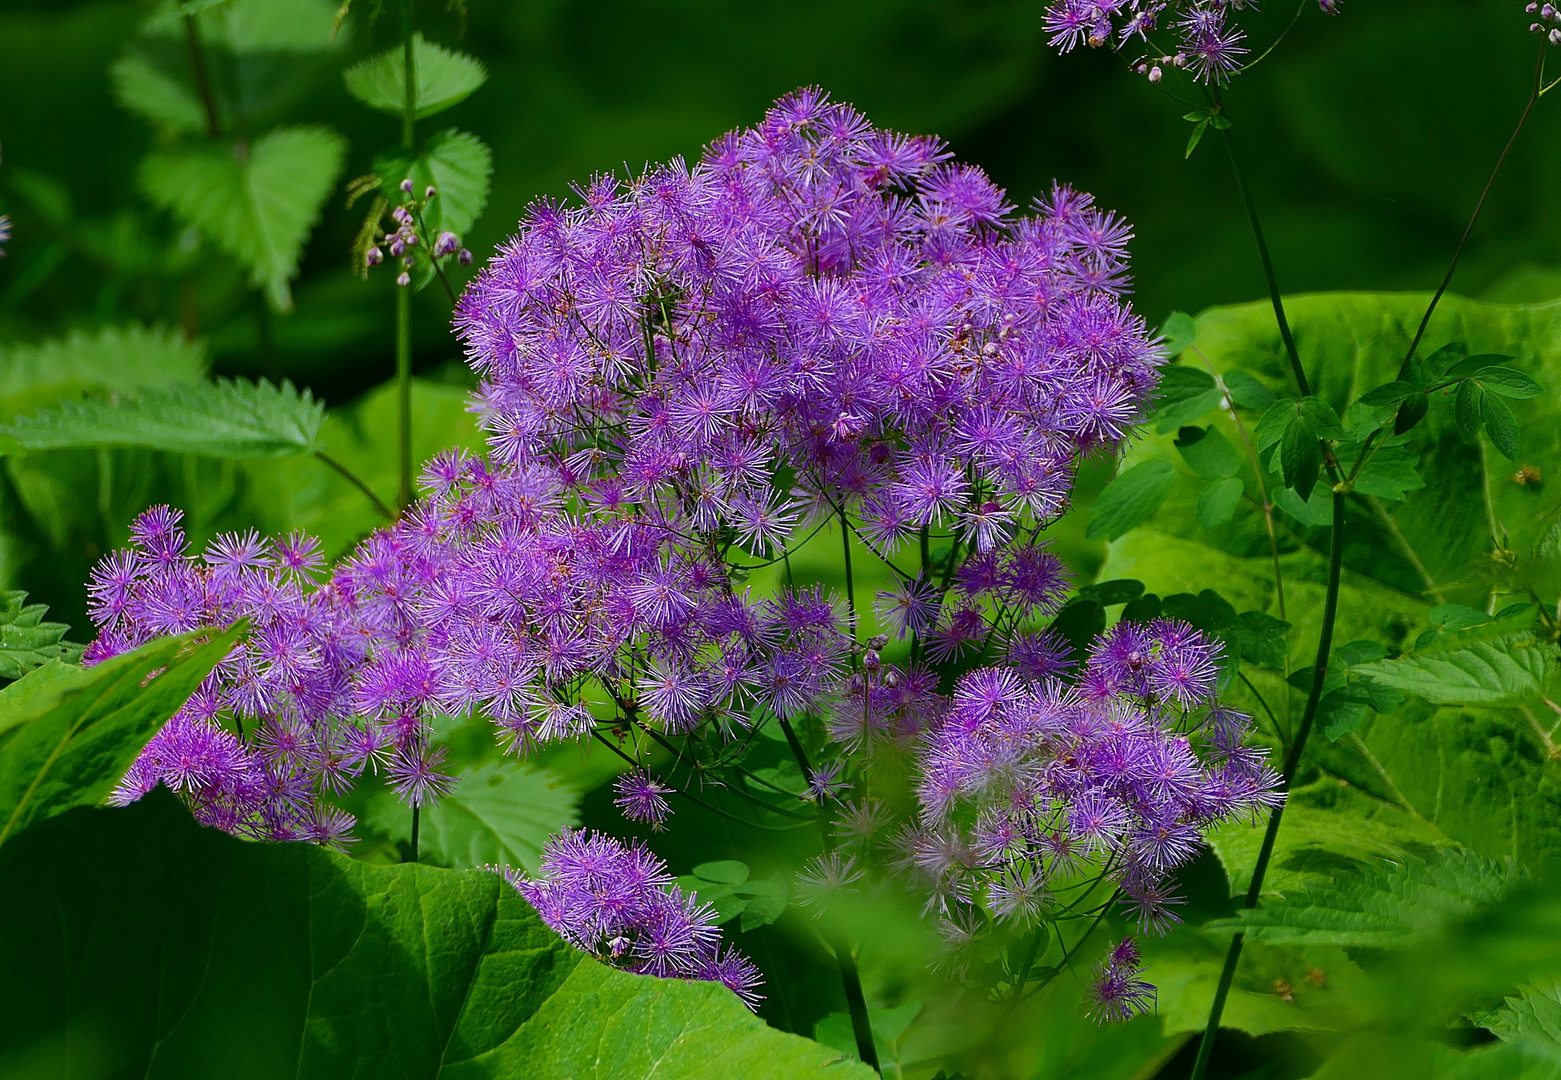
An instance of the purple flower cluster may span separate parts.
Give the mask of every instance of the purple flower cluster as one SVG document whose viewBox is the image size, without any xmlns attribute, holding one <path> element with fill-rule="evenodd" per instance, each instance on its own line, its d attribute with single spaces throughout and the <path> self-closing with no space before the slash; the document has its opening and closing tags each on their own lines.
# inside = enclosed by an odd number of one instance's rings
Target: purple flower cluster
<svg viewBox="0 0 1561 1080">
<path fill-rule="evenodd" d="M 1141 958 L 1136 943 L 1131 937 L 1126 937 L 1112 947 L 1099 965 L 1089 991 L 1093 1003 L 1092 1014 L 1100 1022 L 1123 1022 L 1152 1009 L 1155 998 L 1155 987 L 1140 978 Z"/>
<path fill-rule="evenodd" d="M 297 534 L 272 543 L 251 532 L 218 536 L 199 558 L 191 553 L 176 510 L 155 506 L 132 525 L 132 546 L 103 559 L 91 577 L 89 611 L 100 632 L 83 657 L 90 665 L 157 637 L 248 620 L 251 631 L 146 747 L 112 796 L 117 804 L 133 801 L 160 783 L 183 795 L 204 824 L 263 839 L 302 839 L 335 844 L 349 841 L 353 818 L 329 801 L 349 789 L 366 768 L 386 768 L 393 788 L 412 805 L 421 805 L 448 790 L 449 778 L 438 772 L 440 750 L 427 745 L 424 719 L 432 679 L 414 641 L 418 635 L 408 597 L 421 568 L 392 532 L 377 534 L 323 584 L 316 579 L 323 565 L 316 540 Z"/>
<path fill-rule="evenodd" d="M 1043 20 L 1050 44 L 1065 54 L 1081 44 L 1097 48 L 1113 42 L 1120 50 L 1136 39 L 1153 50 L 1134 65 L 1136 71 L 1159 83 L 1165 67 L 1185 70 L 1200 82 L 1223 84 L 1239 71 L 1249 49 L 1243 44 L 1247 37 L 1231 16 L 1240 9 L 1257 7 L 1255 0 L 1051 0 Z M 1175 48 L 1159 52 L 1152 36 L 1164 21 L 1168 23 L 1177 41 Z M 1325 14 L 1337 14 L 1340 0 L 1317 0 Z"/>
<path fill-rule="evenodd" d="M 1197 855 L 1205 831 L 1234 816 L 1277 803 L 1279 782 L 1262 753 L 1242 745 L 1249 719 L 1213 704 L 1219 647 L 1185 624 L 1159 618 L 1146 625 L 1123 621 L 1097 641 L 1078 680 L 1072 687 L 1052 678 L 1026 680 L 1011 668 L 982 668 L 963 677 L 923 746 L 918 792 L 920 821 L 902 838 L 906 863 L 926 880 L 939 916 L 958 927 L 985 916 L 995 923 L 1030 924 L 1056 897 L 1086 878 L 1114 884 L 1143 929 L 1163 932 L 1175 919 L 1171 873 Z"/>
<path fill-rule="evenodd" d="M 684 894 L 661 860 L 636 841 L 626 844 L 609 837 L 581 830 L 560 834 L 547 842 L 536 878 L 506 869 L 503 874 L 551 928 L 576 947 L 636 973 L 722 982 L 753 1009 L 762 998 L 757 990 L 761 980 L 755 966 L 736 949 L 722 947 L 720 930 L 711 907 L 699 904 L 695 894 Z"/>
<path fill-rule="evenodd" d="M 1551 45 L 1561 45 L 1561 8 L 1550 2 L 1541 3 L 1536 0 L 1532 0 L 1524 6 L 1525 12 L 1535 17 L 1529 28 L 1531 33 L 1544 35 Z"/>
</svg>

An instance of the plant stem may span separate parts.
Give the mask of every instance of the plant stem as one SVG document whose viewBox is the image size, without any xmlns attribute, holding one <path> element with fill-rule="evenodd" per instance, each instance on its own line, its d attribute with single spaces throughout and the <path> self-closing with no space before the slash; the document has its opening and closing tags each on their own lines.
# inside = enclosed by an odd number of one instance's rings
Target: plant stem
<svg viewBox="0 0 1561 1080">
<path fill-rule="evenodd" d="M 1480 216 L 1488 196 L 1503 165 L 1541 94 L 1546 44 L 1546 37 L 1541 34 L 1539 52 L 1530 96 L 1485 185 L 1458 244 L 1446 273 L 1428 306 L 1399 369 L 1398 380 L 1404 380 L 1409 372 L 1410 365 L 1439 301 L 1451 282 L 1463 250 Z"/>
<path fill-rule="evenodd" d="M 1314 723 L 1326 677 L 1337 610 L 1341 574 L 1344 528 L 1345 492 L 1336 489 L 1333 494 L 1333 521 L 1325 602 L 1312 683 L 1298 731 L 1284 762 L 1280 791 L 1287 794 L 1300 764 L 1307 740 Z M 1190 1080 L 1204 1080 L 1223 1011 L 1243 946 L 1244 935 L 1238 932 L 1232 938 Z M 1244 903 L 1244 909 L 1256 908 L 1267 869 L 1272 856 L 1283 813 L 1282 803 L 1272 811 Z"/>
<path fill-rule="evenodd" d="M 399 471 L 398 504 L 403 511 L 412 500 L 411 404 L 411 291 L 410 286 L 397 289 L 396 314 L 396 366 L 398 413 L 398 451 Z M 410 151 L 414 145 L 417 93 L 413 32 L 414 0 L 401 0 L 404 68 L 404 98 L 402 124 L 402 146 Z"/>
<path fill-rule="evenodd" d="M 1302 397 L 1310 396 L 1310 389 L 1287 318 L 1270 254 L 1251 192 L 1240 166 L 1229 129 L 1225 129 L 1221 133 L 1249 219 L 1260 256 L 1281 337 L 1289 358 L 1297 385 Z"/>
<path fill-rule="evenodd" d="M 851 552 L 851 531 L 845 513 L 841 509 L 839 516 L 842 532 L 842 544 L 844 563 L 845 583 L 853 644 L 858 639 L 858 622 L 854 595 L 853 570 Z M 856 660 L 853 656 L 853 668 L 856 664 Z"/>
<path fill-rule="evenodd" d="M 420 808 L 415 805 L 412 809 L 411 840 L 411 862 L 415 863 L 419 861 Z"/>
<path fill-rule="evenodd" d="M 342 464 L 322 451 L 316 451 L 315 456 L 322 462 L 336 471 L 361 491 L 387 520 L 394 521 L 397 516 L 364 481 L 353 473 Z"/>
<path fill-rule="evenodd" d="M 185 36 L 190 55 L 194 75 L 206 118 L 209 137 L 215 139 L 221 136 L 220 116 L 211 81 L 197 22 L 194 14 L 185 14 L 184 19 Z"/>
<path fill-rule="evenodd" d="M 842 935 L 836 934 L 830 945 L 834 948 L 860 1059 L 875 1070 L 882 1073 L 854 952 Z M 789 720 L 776 716 L 794 757 L 807 780 L 811 778 L 812 771 L 805 751 Z M 826 853 L 832 850 L 834 845 L 825 800 L 819 799 L 820 813 L 819 824 L 823 848 Z"/>
</svg>

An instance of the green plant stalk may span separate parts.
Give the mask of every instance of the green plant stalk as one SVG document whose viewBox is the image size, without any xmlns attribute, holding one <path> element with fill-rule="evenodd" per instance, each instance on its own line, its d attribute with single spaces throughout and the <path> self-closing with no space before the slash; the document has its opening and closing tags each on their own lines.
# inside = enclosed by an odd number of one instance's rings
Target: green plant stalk
<svg viewBox="0 0 1561 1080">
<path fill-rule="evenodd" d="M 882 1073 L 854 952 L 844 935 L 836 933 L 830 943 L 835 953 L 858 1051 L 859 1057 L 875 1071 Z M 812 773 L 808 758 L 794 729 L 788 720 L 777 716 L 777 720 L 805 779 L 811 779 Z M 819 824 L 823 848 L 826 853 L 833 849 L 833 839 L 830 829 L 830 816 L 826 811 L 821 799 Z"/>
<path fill-rule="evenodd" d="M 208 136 L 213 139 L 221 138 L 220 114 L 217 106 L 195 15 L 186 13 L 183 20 L 186 40 L 190 55 L 194 75 L 207 123 Z"/>
<path fill-rule="evenodd" d="M 396 368 L 398 411 L 398 451 L 399 471 L 398 504 L 403 511 L 412 501 L 411 405 L 411 285 L 397 290 L 396 323 Z M 402 146 L 410 151 L 414 147 L 417 89 L 413 35 L 414 0 L 401 0 L 404 71 L 404 94 L 402 124 Z"/>
<path fill-rule="evenodd" d="M 1285 761 L 1281 775 L 1281 792 L 1287 794 L 1301 761 L 1305 746 L 1315 720 L 1327 671 L 1338 604 L 1343 552 L 1345 495 L 1338 484 L 1333 493 L 1333 521 L 1325 602 L 1312 683 L 1300 724 Z M 1233 935 L 1190 1078 L 1200 1080 L 1205 1077 L 1225 1005 L 1244 943 L 1244 934 Z M 1255 908 L 1260 898 L 1266 871 L 1271 860 L 1284 810 L 1283 803 L 1272 811 L 1244 903 L 1246 909 Z"/>
<path fill-rule="evenodd" d="M 415 863 L 419 862 L 419 838 L 420 816 L 420 807 L 414 806 L 412 810 L 412 820 L 410 845 L 411 849 L 411 862 Z"/>
</svg>

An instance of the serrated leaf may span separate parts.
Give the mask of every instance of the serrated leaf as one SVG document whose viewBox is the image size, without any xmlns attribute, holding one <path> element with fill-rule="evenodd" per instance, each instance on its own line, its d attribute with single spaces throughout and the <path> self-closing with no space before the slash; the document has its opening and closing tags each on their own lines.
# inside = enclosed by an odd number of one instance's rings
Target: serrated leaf
<svg viewBox="0 0 1561 1080">
<path fill-rule="evenodd" d="M 1542 701 L 1554 669 L 1553 648 L 1526 631 L 1491 641 L 1476 642 L 1463 647 L 1408 654 L 1397 659 L 1361 665 L 1355 670 L 1379 683 L 1435 704 L 1498 706 L 1520 706 Z"/>
<path fill-rule="evenodd" d="M 307 54 L 325 51 L 342 42 L 332 40 L 335 7 L 330 0 L 183 0 L 179 4 L 163 0 L 146 24 L 147 33 L 172 39 L 182 37 L 182 19 L 185 14 L 197 14 L 202 41 L 208 49 L 220 49 L 242 57 L 251 54 Z"/>
<path fill-rule="evenodd" d="M 207 367 L 206 348 L 201 340 L 189 341 L 175 329 L 128 324 L 104 327 L 92 332 L 74 331 L 65 337 L 0 349 L 0 420 L 90 392 L 131 393 L 147 388 L 203 380 Z"/>
<path fill-rule="evenodd" d="M 1480 398 L 1481 419 L 1493 443 L 1504 456 L 1515 462 L 1519 460 L 1521 441 L 1520 429 L 1510 407 L 1496 395 L 1482 391 Z"/>
<path fill-rule="evenodd" d="M 72 402 L 0 425 L 0 432 L 32 451 L 101 446 L 129 446 L 226 458 L 264 458 L 316 452 L 320 447 L 318 435 L 325 408 L 306 390 L 300 394 L 288 381 L 277 387 L 265 382 L 217 380 L 160 390 L 149 390 L 133 396 Z"/>
<path fill-rule="evenodd" d="M 1161 366 L 1161 379 L 1155 395 L 1156 416 L 1161 433 L 1174 430 L 1199 418 L 1220 403 L 1221 393 L 1213 377 L 1203 370 L 1179 364 Z"/>
<path fill-rule="evenodd" d="M 0 851 L 0 1044 L 27 1061 L 32 1076 L 63 1076 L 80 1070 L 88 1029 L 93 1051 L 128 1074 L 175 1078 L 242 1075 L 310 1080 L 358 1076 L 387 1080 L 626 1080 L 737 1077 L 755 1080 L 874 1080 L 874 1073 L 813 1042 L 771 1029 L 719 984 L 639 976 L 605 967 L 561 941 L 497 875 L 408 864 L 377 867 L 304 844 L 252 844 L 197 826 L 174 800 L 160 790 L 127 810 L 74 812 L 31 831 Z M 90 939 L 106 947 L 80 949 Z"/>
<path fill-rule="evenodd" d="M 1502 1008 L 1479 1018 L 1479 1024 L 1506 1042 L 1523 1045 L 1556 1062 L 1561 1062 L 1561 983 L 1543 987 L 1523 986 L 1516 997 L 1508 997 Z"/>
<path fill-rule="evenodd" d="M 466 54 L 451 51 L 426 40 L 421 33 L 414 33 L 414 99 L 417 119 L 422 119 L 453 107 L 481 87 L 487 79 L 486 70 L 478 60 Z M 405 108 L 405 59 L 403 49 L 398 46 L 355 64 L 344 73 L 344 82 L 349 93 L 368 107 L 399 117 Z"/>
<path fill-rule="evenodd" d="M 105 799 L 152 735 L 184 704 L 215 665 L 226 656 L 243 632 L 241 624 L 219 634 L 199 633 L 158 640 L 87 669 L 50 660 L 0 691 L 0 846 L 31 825 L 76 807 L 93 806 Z"/>
<path fill-rule="evenodd" d="M 52 659 L 73 662 L 79 658 L 82 647 L 62 640 L 70 628 L 67 624 L 42 621 L 48 606 L 43 604 L 26 604 L 27 593 L 23 591 L 0 591 L 0 679 L 15 680 Z"/>
<path fill-rule="evenodd" d="M 460 770 L 451 793 L 420 811 L 419 860 L 464 871 L 491 866 L 523 866 L 529 873 L 538 869 L 543 846 L 554 833 L 579 825 L 579 792 L 554 771 L 526 762 L 504 759 Z M 377 831 L 393 839 L 410 839 L 410 809 L 388 790 L 372 798 L 365 822 Z"/>
<path fill-rule="evenodd" d="M 190 86 L 165 71 L 140 52 L 129 52 L 114 63 L 109 72 L 116 99 L 121 106 L 152 124 L 164 135 L 202 133 L 207 130 L 207 118 L 201 102 Z"/>
<path fill-rule="evenodd" d="M 1092 539 L 1104 538 L 1114 540 L 1135 526 L 1152 517 L 1174 484 L 1177 475 L 1174 467 L 1167 461 L 1151 460 L 1139 464 L 1121 473 L 1111 481 L 1096 499 L 1094 516 L 1086 532 L 1086 537 Z"/>
<path fill-rule="evenodd" d="M 303 247 L 343 166 L 347 141 L 329 127 L 280 127 L 253 141 L 242 154 L 238 145 L 195 144 L 152 151 L 142 160 L 137 182 L 150 199 L 239 261 L 249 271 L 252 285 L 263 290 L 272 306 L 281 312 L 292 309 L 289 281 L 296 275 Z"/>
<path fill-rule="evenodd" d="M 1206 429 L 1195 427 L 1183 427 L 1179 432 L 1175 444 L 1183 458 L 1194 471 L 1206 479 L 1217 480 L 1232 477 L 1239 471 L 1241 464 L 1241 453 L 1215 426 Z"/>
<path fill-rule="evenodd" d="M 403 179 L 410 178 L 419 197 L 428 186 L 433 186 L 438 194 L 422 208 L 424 221 L 431 234 L 446 230 L 462 236 L 479 217 L 488 199 L 492 169 L 492 151 L 476 136 L 452 128 L 435 134 L 426 141 L 420 154 L 414 159 L 405 149 L 390 150 L 376 157 L 374 167 L 388 198 L 394 203 L 400 203 L 399 185 Z"/>
<path fill-rule="evenodd" d="M 1429 860 L 1409 858 L 1340 875 L 1336 885 L 1316 884 L 1205 927 L 1212 931 L 1244 932 L 1249 940 L 1286 944 L 1315 944 L 1362 948 L 1401 948 L 1428 934 L 1466 918 L 1512 891 L 1523 878 L 1514 861 L 1497 862 L 1466 850 L 1448 849 Z"/>
<path fill-rule="evenodd" d="M 1206 528 L 1213 528 L 1223 524 L 1231 519 L 1240 503 L 1245 488 L 1240 478 L 1231 477 L 1210 482 L 1198 496 L 1197 521 Z"/>
</svg>

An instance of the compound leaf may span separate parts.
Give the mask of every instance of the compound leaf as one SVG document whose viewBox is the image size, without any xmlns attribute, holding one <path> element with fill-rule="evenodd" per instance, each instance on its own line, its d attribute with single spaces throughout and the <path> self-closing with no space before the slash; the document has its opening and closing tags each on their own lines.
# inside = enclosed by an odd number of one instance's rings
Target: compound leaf
<svg viewBox="0 0 1561 1080">
<path fill-rule="evenodd" d="M 1114 540 L 1152 516 L 1169 493 L 1176 480 L 1176 470 L 1167 460 L 1150 460 L 1138 464 L 1122 472 L 1107 485 L 1095 502 L 1095 514 L 1085 534 L 1089 539 L 1102 538 Z"/>
<path fill-rule="evenodd" d="M 388 151 L 375 159 L 374 168 L 388 197 L 393 203 L 400 202 L 399 183 L 409 177 L 419 198 L 428 186 L 433 186 L 438 193 L 423 209 L 424 223 L 434 235 L 443 230 L 463 235 L 479 217 L 488 199 L 492 169 L 492 152 L 485 143 L 474 135 L 451 128 L 435 134 L 426 141 L 420 154 L 414 158 L 405 150 Z"/>
</svg>

